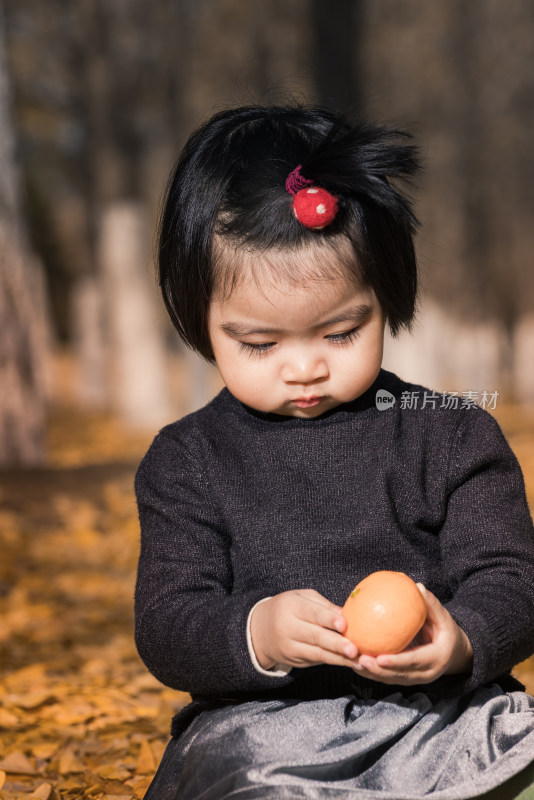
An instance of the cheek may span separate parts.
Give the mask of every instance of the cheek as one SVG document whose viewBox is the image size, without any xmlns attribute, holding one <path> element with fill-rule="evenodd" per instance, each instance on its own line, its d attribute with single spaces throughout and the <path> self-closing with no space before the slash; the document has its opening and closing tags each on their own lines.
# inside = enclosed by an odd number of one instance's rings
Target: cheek
<svg viewBox="0 0 534 800">
<path fill-rule="evenodd" d="M 246 388 L 253 392 L 256 382 L 260 380 L 266 369 L 262 360 L 251 355 L 234 343 L 230 342 L 219 348 L 217 364 L 223 376 L 227 382 L 232 382 L 234 386 L 238 386 Z"/>
<path fill-rule="evenodd" d="M 373 335 L 368 337 L 363 337 L 351 347 L 343 349 L 341 355 L 336 355 L 333 362 L 337 368 L 337 377 L 343 384 L 348 386 L 355 380 L 361 379 L 365 380 L 372 374 L 377 373 L 381 365 L 383 356 L 383 341 L 380 336 Z"/>
</svg>

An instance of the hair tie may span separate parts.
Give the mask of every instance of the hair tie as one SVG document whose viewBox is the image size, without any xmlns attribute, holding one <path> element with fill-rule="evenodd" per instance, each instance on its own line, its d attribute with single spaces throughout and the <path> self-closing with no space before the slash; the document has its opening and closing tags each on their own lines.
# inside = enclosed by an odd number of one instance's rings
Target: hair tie
<svg viewBox="0 0 534 800">
<path fill-rule="evenodd" d="M 319 230 L 330 224 L 334 219 L 338 210 L 338 203 L 335 197 L 323 188 L 314 186 L 312 181 L 301 175 L 300 171 L 302 165 L 298 165 L 289 175 L 286 181 L 285 187 L 288 193 L 294 196 L 293 203 L 293 212 L 298 221 L 306 228 L 314 230 Z"/>
</svg>

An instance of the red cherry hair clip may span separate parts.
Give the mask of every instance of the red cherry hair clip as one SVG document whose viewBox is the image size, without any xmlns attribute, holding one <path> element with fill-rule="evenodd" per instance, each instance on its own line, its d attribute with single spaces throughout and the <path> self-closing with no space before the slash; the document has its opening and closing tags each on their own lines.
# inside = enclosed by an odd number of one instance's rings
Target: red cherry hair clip
<svg viewBox="0 0 534 800">
<path fill-rule="evenodd" d="M 298 221 L 306 228 L 314 230 L 319 230 L 329 225 L 334 219 L 338 210 L 338 203 L 336 198 L 326 190 L 320 187 L 314 186 L 312 181 L 303 177 L 300 173 L 302 165 L 298 165 L 289 175 L 286 181 L 285 187 L 289 194 L 293 195 L 293 212 Z"/>
</svg>

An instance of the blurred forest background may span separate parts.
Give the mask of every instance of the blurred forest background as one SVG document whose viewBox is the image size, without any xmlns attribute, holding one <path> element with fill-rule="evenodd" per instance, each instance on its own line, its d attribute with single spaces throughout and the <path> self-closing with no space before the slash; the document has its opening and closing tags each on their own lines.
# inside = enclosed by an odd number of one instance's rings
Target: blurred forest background
<svg viewBox="0 0 534 800">
<path fill-rule="evenodd" d="M 138 661 L 132 638 L 132 599 L 139 534 L 132 485 L 136 465 L 158 427 L 206 404 L 223 386 L 217 370 L 183 347 L 169 324 L 157 291 L 153 257 L 159 204 L 170 169 L 190 131 L 217 110 L 240 103 L 315 102 L 412 129 L 423 145 L 427 169 L 419 183 L 421 310 L 414 334 L 387 340 L 384 367 L 440 391 L 499 392 L 495 413 L 523 467 L 530 506 L 534 502 L 534 144 L 534 4 L 528 0 L 208 0 L 0 0 L 0 465 L 0 644 L 3 648 L 0 675 L 0 787 L 5 798 L 142 797 L 164 747 L 171 713 L 189 698 L 159 686 Z M 533 663 L 524 663 L 515 672 L 534 691 Z"/>
<path fill-rule="evenodd" d="M 278 102 L 291 98 L 347 109 L 362 109 L 368 117 L 410 127 L 421 141 L 428 165 L 416 199 L 423 226 L 418 239 L 423 299 L 416 333 L 387 343 L 384 367 L 443 391 L 499 391 L 499 397 L 534 403 L 534 272 L 532 268 L 534 195 L 534 102 L 534 5 L 528 0 L 449 0 L 430 4 L 419 0 L 270 0 L 261 3 L 238 0 L 79 0 L 66 4 L 59 1 L 3 0 L 1 108 L 1 358 L 0 447 L 3 461 L 38 462 L 44 456 L 42 434 L 47 402 L 68 395 L 87 408 L 112 410 L 128 422 L 153 429 L 206 403 L 221 386 L 217 370 L 189 352 L 170 328 L 155 288 L 153 254 L 158 207 L 170 168 L 190 131 L 215 111 L 233 104 Z M 69 364 L 69 381 L 60 379 Z"/>
</svg>

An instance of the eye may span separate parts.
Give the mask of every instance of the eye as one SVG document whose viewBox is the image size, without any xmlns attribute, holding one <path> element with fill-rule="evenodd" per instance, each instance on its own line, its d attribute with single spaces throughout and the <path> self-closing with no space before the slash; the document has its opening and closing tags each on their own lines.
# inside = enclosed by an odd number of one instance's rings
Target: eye
<svg viewBox="0 0 534 800">
<path fill-rule="evenodd" d="M 268 354 L 271 349 L 275 346 L 275 343 L 267 343 L 255 344 L 243 342 L 239 342 L 241 351 L 245 352 L 249 356 L 258 357 L 262 357 Z M 355 327 L 349 331 L 337 334 L 328 335 L 325 338 L 337 345 L 342 346 L 347 346 L 356 339 L 360 331 L 360 327 Z"/>
<path fill-rule="evenodd" d="M 274 346 L 274 343 L 250 344 L 252 343 L 239 342 L 241 350 L 245 352 L 248 356 L 261 357 L 267 354 L 270 349 Z"/>
<path fill-rule="evenodd" d="M 336 344 L 343 346 L 349 345 L 359 335 L 360 329 L 359 327 L 355 327 L 349 331 L 337 334 L 330 335 L 325 337 Z"/>
</svg>

